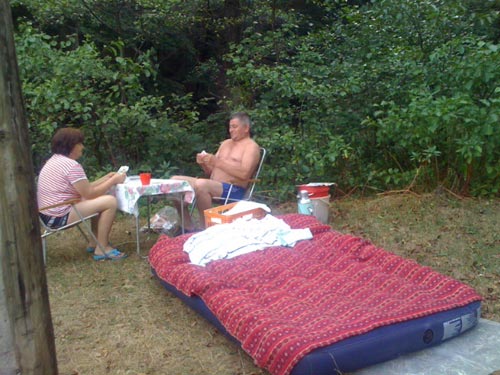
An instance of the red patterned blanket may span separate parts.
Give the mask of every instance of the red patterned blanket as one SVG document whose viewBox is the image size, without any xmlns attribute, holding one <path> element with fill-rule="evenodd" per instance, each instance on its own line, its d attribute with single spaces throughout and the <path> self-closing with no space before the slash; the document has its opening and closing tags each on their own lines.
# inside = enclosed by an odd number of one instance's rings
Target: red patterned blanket
<svg viewBox="0 0 500 375">
<path fill-rule="evenodd" d="M 222 323 L 230 334 L 237 338 L 246 352 L 255 360 L 256 364 L 276 375 L 288 375 L 298 361 L 314 349 L 384 326 L 463 306 L 482 299 L 473 289 L 451 278 L 379 248 L 360 238 L 335 232 L 311 216 L 293 214 L 280 217 L 293 228 L 310 228 L 314 236 L 312 240 L 299 242 L 294 248 L 274 247 L 230 259 L 211 262 L 205 267 L 192 265 L 187 254 L 183 252 L 183 244 L 189 235 L 172 238 L 163 235 L 150 251 L 149 262 L 159 277 L 187 295 L 198 295 Z"/>
</svg>

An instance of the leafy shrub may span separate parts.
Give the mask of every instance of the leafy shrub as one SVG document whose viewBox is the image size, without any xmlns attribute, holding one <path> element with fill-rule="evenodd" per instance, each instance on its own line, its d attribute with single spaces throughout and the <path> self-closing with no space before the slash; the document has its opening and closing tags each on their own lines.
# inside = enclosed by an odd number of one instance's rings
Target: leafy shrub
<svg viewBox="0 0 500 375">
<path fill-rule="evenodd" d="M 175 117 L 170 114 L 164 98 L 145 94 L 141 81 L 155 73 L 147 58 L 136 61 L 119 56 L 120 44 L 108 49 L 109 54 L 102 57 L 93 43 L 87 42 L 78 45 L 70 39 L 60 41 L 36 30 L 30 23 L 21 25 L 16 40 L 19 64 L 27 110 L 35 164 L 37 169 L 50 152 L 50 140 L 56 128 L 70 126 L 81 128 L 86 136 L 85 166 L 91 176 L 101 170 L 110 170 L 124 164 L 130 165 L 134 173 L 140 168 L 157 169 L 162 176 L 172 173 L 172 166 L 169 161 L 177 159 L 187 162 L 192 159 L 193 147 L 186 122 L 197 121 L 197 112 L 191 108 L 186 108 L 186 103 L 179 105 L 179 100 L 171 97 L 171 101 L 176 107 Z"/>
</svg>

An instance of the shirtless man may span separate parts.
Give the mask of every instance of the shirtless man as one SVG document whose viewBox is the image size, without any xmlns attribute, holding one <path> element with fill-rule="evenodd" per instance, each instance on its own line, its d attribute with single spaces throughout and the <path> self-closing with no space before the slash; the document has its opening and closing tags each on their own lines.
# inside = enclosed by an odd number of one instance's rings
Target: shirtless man
<svg viewBox="0 0 500 375">
<path fill-rule="evenodd" d="M 253 174 L 257 167 L 260 157 L 260 147 L 250 136 L 251 124 L 249 116 L 243 112 L 237 112 L 231 116 L 229 124 L 230 138 L 223 141 L 215 155 L 204 152 L 196 154 L 196 160 L 208 178 L 198 178 L 186 176 L 175 176 L 171 178 L 187 180 L 195 190 L 196 204 L 202 219 L 204 216 L 204 210 L 211 207 L 213 197 L 226 197 L 231 184 L 234 184 L 229 197 L 237 200 L 243 198 L 246 189 Z M 195 230 L 189 214 L 185 210 L 184 216 L 186 232 Z M 203 227 L 205 221 L 201 220 Z"/>
</svg>

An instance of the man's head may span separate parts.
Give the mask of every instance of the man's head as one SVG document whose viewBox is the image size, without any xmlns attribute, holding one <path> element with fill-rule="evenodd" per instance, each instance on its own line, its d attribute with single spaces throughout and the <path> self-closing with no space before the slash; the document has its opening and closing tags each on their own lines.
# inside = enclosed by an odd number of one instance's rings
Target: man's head
<svg viewBox="0 0 500 375">
<path fill-rule="evenodd" d="M 251 122 L 250 118 L 248 114 L 244 112 L 237 112 L 232 114 L 230 118 L 229 125 L 229 132 L 232 140 L 237 141 L 244 138 L 251 137 Z"/>
</svg>

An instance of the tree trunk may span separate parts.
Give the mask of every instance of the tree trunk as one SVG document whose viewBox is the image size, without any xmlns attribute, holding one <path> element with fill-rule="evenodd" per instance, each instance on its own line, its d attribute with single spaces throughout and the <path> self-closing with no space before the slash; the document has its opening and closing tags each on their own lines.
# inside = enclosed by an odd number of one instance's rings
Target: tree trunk
<svg viewBox="0 0 500 375">
<path fill-rule="evenodd" d="M 34 177 L 30 146 L 14 46 L 11 10 L 7 0 L 0 0 L 0 371 L 0 375 L 23 374 L 57 374 L 57 368 L 54 339 L 42 253 L 34 184 Z"/>
</svg>

